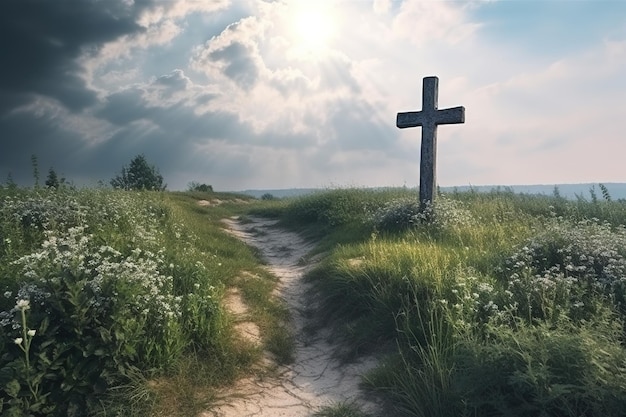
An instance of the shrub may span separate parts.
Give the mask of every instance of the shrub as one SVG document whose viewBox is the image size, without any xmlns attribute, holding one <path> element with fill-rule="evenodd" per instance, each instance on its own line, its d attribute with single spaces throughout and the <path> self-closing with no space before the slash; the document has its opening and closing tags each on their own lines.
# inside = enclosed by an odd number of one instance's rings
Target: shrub
<svg viewBox="0 0 626 417">
<path fill-rule="evenodd" d="M 396 199 L 389 202 L 374 212 L 371 219 L 376 229 L 382 231 L 396 231 L 405 230 L 415 225 L 415 221 L 420 212 L 420 206 L 419 201 L 415 198 L 406 198 Z"/>
<path fill-rule="evenodd" d="M 82 227 L 76 227 L 61 235 L 49 233 L 40 250 L 17 260 L 27 281 L 20 286 L 16 303 L 27 302 L 32 306 L 28 326 L 39 330 L 31 345 L 32 355 L 38 359 L 32 363 L 38 367 L 41 391 L 48 394 L 50 402 L 67 415 L 81 415 L 79 411 L 96 405 L 94 395 L 117 383 L 134 365 L 146 369 L 153 367 L 168 367 L 181 354 L 185 338 L 178 323 L 182 298 L 172 295 L 172 278 L 159 272 L 167 268 L 161 255 L 135 249 L 128 257 L 108 246 L 94 246 Z M 26 328 L 13 314 L 19 312 L 15 309 L 1 314 L 5 338 L 14 338 L 13 332 Z M 12 355 L 10 350 L 2 359 L 4 371 L 14 369 L 19 356 Z M 17 381 L 17 373 L 7 371 L 2 385 Z"/>
<path fill-rule="evenodd" d="M 535 318 L 556 320 L 562 313 L 572 318 L 587 319 L 594 314 L 598 302 L 610 301 L 625 314 L 626 310 L 625 298 L 626 282 L 626 229 L 622 226 L 613 229 L 608 223 L 600 223 L 596 220 L 587 220 L 574 222 L 560 218 L 555 218 L 547 222 L 544 230 L 528 241 L 505 261 L 503 272 L 508 293 L 517 304 L 517 314 L 530 320 Z"/>
<path fill-rule="evenodd" d="M 382 206 L 371 215 L 370 220 L 378 231 L 398 231 L 405 230 L 414 226 L 423 226 L 429 228 L 434 231 L 460 225 L 470 226 L 476 223 L 470 211 L 464 207 L 462 202 L 449 198 L 444 195 L 440 195 L 433 205 L 429 203 L 425 208 L 421 208 L 419 202 L 416 198 L 406 197 L 392 200 Z"/>
<path fill-rule="evenodd" d="M 213 188 L 211 185 L 203 184 L 198 183 L 194 181 L 193 181 L 188 184 L 188 191 L 209 192 L 213 192 Z"/>
</svg>

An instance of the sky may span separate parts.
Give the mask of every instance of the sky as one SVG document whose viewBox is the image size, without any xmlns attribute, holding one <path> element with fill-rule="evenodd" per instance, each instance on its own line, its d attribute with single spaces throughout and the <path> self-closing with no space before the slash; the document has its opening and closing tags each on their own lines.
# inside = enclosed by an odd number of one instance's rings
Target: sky
<svg viewBox="0 0 626 417">
<path fill-rule="evenodd" d="M 465 106 L 465 123 L 438 127 L 437 179 L 440 186 L 626 182 L 626 134 L 626 0 L 467 0 L 461 1 L 357 0 L 1 0 L 0 13 L 0 183 L 10 177 L 20 185 L 33 185 L 32 155 L 36 155 L 42 183 L 50 168 L 78 186 L 106 183 L 140 153 L 161 172 L 170 190 L 185 190 L 190 182 L 209 184 L 217 191 L 319 187 L 418 186 L 421 128 L 397 129 L 396 113 L 421 110 L 422 77 L 439 76 L 439 108 Z"/>
</svg>

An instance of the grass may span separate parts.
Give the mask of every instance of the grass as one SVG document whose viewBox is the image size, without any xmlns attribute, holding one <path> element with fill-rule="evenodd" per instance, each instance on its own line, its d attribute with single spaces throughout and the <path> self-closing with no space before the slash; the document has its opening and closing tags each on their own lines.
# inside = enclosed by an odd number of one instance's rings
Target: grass
<svg viewBox="0 0 626 417">
<path fill-rule="evenodd" d="M 85 411 L 92 415 L 166 416 L 191 416 L 209 408 L 217 389 L 256 369 L 253 365 L 261 358 L 261 350 L 240 342 L 221 302 L 227 287 L 238 286 L 251 311 L 251 317 L 261 329 L 264 347 L 272 351 L 282 364 L 291 360 L 293 347 L 287 324 L 289 318 L 285 307 L 271 296 L 276 280 L 264 270 L 256 253 L 237 239 L 223 233 L 221 219 L 243 214 L 249 203 L 240 196 L 215 193 L 176 193 L 124 192 L 102 189 L 81 190 L 8 189 L 0 188 L 0 287 L 4 296 L 0 297 L 0 343 L 3 353 L 0 363 L 0 401 L 14 413 L 33 412 L 37 415 L 73 415 Z M 24 329 L 34 329 L 34 334 L 26 358 L 13 341 Z M 17 300 L 28 300 L 25 322 L 20 323 Z M 222 200 L 220 205 L 200 206 L 198 200 Z M 22 388 L 31 387 L 31 396 L 15 394 Z M 72 372 L 58 372 L 64 366 L 71 366 Z M 58 390 L 62 383 L 75 388 Z"/>
<path fill-rule="evenodd" d="M 496 190 L 491 193 L 452 193 L 440 197 L 431 212 L 417 211 L 414 193 L 404 189 L 388 190 L 336 189 L 292 199 L 259 201 L 221 193 L 146 193 L 88 190 L 0 189 L 0 349 L 0 399 L 16 413 L 76 415 L 81 408 L 94 415 L 192 416 L 210 408 L 217 390 L 254 371 L 262 350 L 239 342 L 222 302 L 228 287 L 237 287 L 262 335 L 262 348 L 271 351 L 280 363 L 290 363 L 294 355 L 287 308 L 271 296 L 277 280 L 263 269 L 258 253 L 222 231 L 221 218 L 264 214 L 279 219 L 282 226 L 296 229 L 320 242 L 315 252 L 324 254 L 322 262 L 308 274 L 318 308 L 311 313 L 320 325 L 330 326 L 348 356 L 374 352 L 384 356 L 379 367 L 365 377 L 368 387 L 390 399 L 394 412 L 414 416 L 467 416 L 490 415 L 533 416 L 621 416 L 626 408 L 626 307 L 626 204 L 606 196 L 568 201 L 558 197 L 520 195 Z M 338 403 L 316 411 L 318 416 L 364 416 L 353 403 Z M 220 205 L 200 206 L 198 200 L 219 201 Z M 69 365 L 73 372 L 59 371 Z"/>
<path fill-rule="evenodd" d="M 280 216 L 284 225 L 311 233 L 312 229 L 323 235 L 321 248 L 328 253 L 321 265 L 308 274 L 320 306 L 315 315 L 321 324 L 334 327 L 334 336 L 346 344 L 349 355 L 375 351 L 388 356 L 367 378 L 368 386 L 390 397 L 396 411 L 410 416 L 491 415 L 618 416 L 626 403 L 624 355 L 624 281 L 626 277 L 626 250 L 623 244 L 626 203 L 599 199 L 567 201 L 559 197 L 517 195 L 509 192 L 457 193 L 440 197 L 432 214 L 419 213 L 414 198 L 404 190 L 379 192 L 352 190 L 333 190 L 296 199 L 270 212 Z"/>
<path fill-rule="evenodd" d="M 288 323 L 290 319 L 289 313 L 285 305 L 272 295 L 276 282 L 276 278 L 265 271 L 261 270 L 256 274 L 241 274 L 234 284 L 240 288 L 244 299 L 250 310 L 250 316 L 260 328 L 263 336 L 265 349 L 272 353 L 279 364 L 287 364 L 292 362 L 294 351 L 293 339 L 288 328 Z"/>
<path fill-rule="evenodd" d="M 245 245 L 239 240 L 224 234 L 220 219 L 243 215 L 247 208 L 241 196 L 232 196 L 228 194 L 218 194 L 217 198 L 225 202 L 221 206 L 207 207 L 197 206 L 197 200 L 206 199 L 206 194 L 175 194 L 173 203 L 181 207 L 188 217 L 186 224 L 190 226 L 205 240 L 204 244 L 220 257 L 223 269 L 233 273 L 223 276 L 225 285 L 238 287 L 250 312 L 249 316 L 261 330 L 263 348 L 271 352 L 279 364 L 291 363 L 293 356 L 293 340 L 288 328 L 289 315 L 287 309 L 279 300 L 272 296 L 277 279 L 262 268 L 263 263 L 258 256 L 258 251 Z M 173 383 L 179 388 L 187 385 L 192 392 L 198 392 L 198 387 L 204 387 L 203 393 L 212 392 L 209 388 L 230 383 L 243 372 L 250 372 L 254 363 L 259 360 L 261 351 L 244 349 L 232 366 L 238 373 L 212 376 L 213 370 L 206 369 L 205 376 L 211 376 L 205 383 L 194 374 L 197 370 L 206 368 L 206 364 L 202 366 L 195 358 L 191 359 L 192 365 L 188 368 L 190 372 L 183 372 Z M 210 403 L 210 395 L 208 399 L 194 397 L 198 402 L 196 412 L 207 408 Z M 242 344 L 236 343 L 240 347 L 230 346 L 224 349 L 233 353 L 241 349 Z M 170 404 L 173 402 L 162 396 L 162 404 Z M 186 389 L 176 389 L 180 393 L 187 393 Z M 192 415 L 181 411 L 180 416 Z M 181 382 L 180 378 L 186 378 L 187 382 Z M 231 203 L 235 197 L 239 201 Z"/>
<path fill-rule="evenodd" d="M 314 413 L 312 417 L 370 417 L 370 415 L 361 411 L 359 407 L 353 403 L 347 402 L 339 402 L 329 406 L 323 407 L 319 410 Z"/>
</svg>

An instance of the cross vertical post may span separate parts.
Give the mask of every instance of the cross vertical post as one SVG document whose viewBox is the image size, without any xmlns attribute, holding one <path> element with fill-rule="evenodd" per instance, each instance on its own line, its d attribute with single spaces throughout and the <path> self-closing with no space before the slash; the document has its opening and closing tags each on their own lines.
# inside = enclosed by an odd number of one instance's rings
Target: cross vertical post
<svg viewBox="0 0 626 417">
<path fill-rule="evenodd" d="M 423 209 L 428 202 L 433 203 L 436 195 L 436 160 L 437 126 L 441 124 L 457 124 L 465 122 L 465 110 L 463 106 L 438 110 L 438 77 L 433 76 L 423 78 L 422 105 L 422 111 L 398 113 L 396 124 L 399 129 L 422 126 L 422 134 L 420 164 L 420 185 L 419 189 L 420 203 Z"/>
</svg>

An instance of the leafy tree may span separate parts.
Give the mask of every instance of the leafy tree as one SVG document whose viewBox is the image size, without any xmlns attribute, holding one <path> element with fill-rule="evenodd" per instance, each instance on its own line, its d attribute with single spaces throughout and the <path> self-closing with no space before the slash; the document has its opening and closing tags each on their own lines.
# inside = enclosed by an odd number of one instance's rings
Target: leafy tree
<svg viewBox="0 0 626 417">
<path fill-rule="evenodd" d="M 118 188 L 126 190 L 153 190 L 162 191 L 166 189 L 166 184 L 163 184 L 163 178 L 155 166 L 149 165 L 144 155 L 140 154 L 133 159 L 128 167 L 123 166 L 120 174 L 111 179 L 110 183 L 114 188 Z"/>
<path fill-rule="evenodd" d="M 211 185 L 203 184 L 198 183 L 198 182 L 193 181 L 188 184 L 188 190 L 191 191 L 209 192 L 213 192 L 213 188 Z"/>
</svg>

